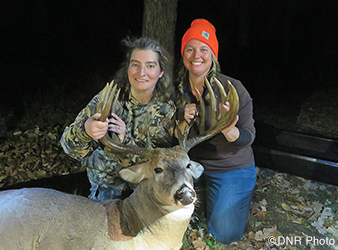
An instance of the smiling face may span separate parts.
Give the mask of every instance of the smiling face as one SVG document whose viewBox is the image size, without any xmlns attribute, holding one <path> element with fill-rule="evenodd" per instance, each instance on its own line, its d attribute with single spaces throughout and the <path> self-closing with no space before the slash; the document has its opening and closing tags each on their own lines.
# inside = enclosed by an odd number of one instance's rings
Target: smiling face
<svg viewBox="0 0 338 250">
<path fill-rule="evenodd" d="M 185 47 L 183 53 L 183 62 L 185 66 L 189 71 L 189 73 L 195 76 L 206 76 L 210 69 L 212 64 L 212 53 L 210 47 L 206 44 L 205 43 L 195 39 L 193 39 L 188 42 Z"/>
<path fill-rule="evenodd" d="M 128 78 L 131 85 L 131 91 L 134 96 L 138 99 L 141 95 L 151 96 L 154 89 L 158 80 L 164 73 L 161 69 L 158 60 L 157 54 L 151 50 L 145 50 L 135 49 L 132 53 L 129 64 L 128 69 Z"/>
</svg>

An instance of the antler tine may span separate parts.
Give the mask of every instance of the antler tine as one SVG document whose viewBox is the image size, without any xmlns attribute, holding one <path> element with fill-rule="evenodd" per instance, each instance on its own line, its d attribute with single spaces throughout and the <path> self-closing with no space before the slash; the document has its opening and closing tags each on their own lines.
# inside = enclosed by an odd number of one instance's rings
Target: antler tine
<svg viewBox="0 0 338 250">
<path fill-rule="evenodd" d="M 217 121 L 216 118 L 217 107 L 216 106 L 216 98 L 213 90 L 211 86 L 209 81 L 208 81 L 207 77 L 205 77 L 205 81 L 210 97 L 211 112 L 211 127 L 214 127 Z M 204 109 L 205 111 L 205 106 L 201 106 L 201 110 Z M 215 80 L 215 77 L 214 78 Z"/>
<path fill-rule="evenodd" d="M 119 89 L 117 94 L 116 92 L 117 86 L 115 85 L 113 80 L 110 84 L 108 83 L 102 91 L 101 94 L 100 101 L 97 108 L 97 112 L 101 113 L 101 116 L 99 120 L 102 122 L 106 120 L 106 119 L 109 115 L 114 98 L 115 99 L 114 103 L 116 104 L 116 101 L 118 97 L 119 93 L 120 90 Z M 113 105 L 114 109 L 116 108 Z"/>
<path fill-rule="evenodd" d="M 206 77 L 205 76 L 205 81 L 208 91 L 210 95 L 210 99 L 211 111 L 212 111 L 211 116 L 211 127 L 215 126 L 217 121 L 216 116 L 217 109 L 216 98 L 213 90 L 210 83 Z M 205 131 L 205 106 L 204 101 L 200 93 L 196 87 L 194 86 L 196 92 L 200 103 L 201 111 L 200 117 L 196 119 L 200 121 L 198 125 L 200 133 L 204 133 Z M 223 87 L 219 81 L 214 77 L 213 79 L 217 84 L 220 89 L 222 101 L 222 103 L 225 103 L 225 100 L 227 95 Z"/>
<path fill-rule="evenodd" d="M 205 131 L 205 106 L 204 101 L 198 89 L 194 86 L 194 88 L 198 97 L 200 103 L 201 111 L 199 115 L 196 120 L 198 122 L 198 126 L 201 133 Z"/>
<path fill-rule="evenodd" d="M 112 83 L 107 83 L 106 87 L 102 90 L 100 100 L 97 108 L 97 112 L 101 114 L 100 121 L 105 121 L 110 114 L 111 111 L 115 113 L 116 109 L 116 104 L 120 93 L 120 89 L 117 89 L 117 85 L 114 85 L 114 81 L 110 82 Z M 112 139 L 107 132 L 101 140 L 100 138 L 100 142 L 107 147 L 109 147 L 113 151 L 123 153 L 127 153 L 139 155 L 149 152 L 148 148 L 143 148 L 136 146 L 126 145 L 121 143 L 118 137 L 114 132 Z"/>
<path fill-rule="evenodd" d="M 186 146 L 186 145 L 188 134 L 189 129 L 190 131 L 191 126 L 192 125 L 190 125 L 186 127 L 185 128 L 183 132 L 182 134 L 182 132 L 179 125 L 178 120 L 176 120 L 176 125 L 178 133 L 177 132 L 179 144 L 182 149 L 186 152 L 190 151 L 189 150 L 189 148 L 187 151 Z"/>
<path fill-rule="evenodd" d="M 208 80 L 205 81 L 210 94 L 210 100 L 212 116 L 211 115 L 212 123 L 209 129 L 206 132 L 203 127 L 204 119 L 201 122 L 199 126 L 200 133 L 201 134 L 193 138 L 181 140 L 185 142 L 179 145 L 187 152 L 193 147 L 198 144 L 210 138 L 220 132 L 225 128 L 231 125 L 235 120 L 238 112 L 239 104 L 238 102 L 239 100 L 236 90 L 229 80 L 228 82 L 229 88 L 228 96 L 224 89 L 222 84 L 214 77 L 212 78 L 218 87 L 221 95 L 221 101 L 223 104 L 228 101 L 230 106 L 229 111 L 221 109 L 221 116 L 220 120 L 217 119 L 216 108 L 217 102 L 213 91 Z M 200 102 L 201 106 L 201 115 L 205 116 L 205 107 L 204 102 Z M 191 127 L 187 127 L 185 133 L 181 136 L 186 136 L 188 131 Z M 202 99 L 197 90 L 197 94 L 202 101 Z M 203 128 L 203 130 L 200 129 Z"/>
</svg>

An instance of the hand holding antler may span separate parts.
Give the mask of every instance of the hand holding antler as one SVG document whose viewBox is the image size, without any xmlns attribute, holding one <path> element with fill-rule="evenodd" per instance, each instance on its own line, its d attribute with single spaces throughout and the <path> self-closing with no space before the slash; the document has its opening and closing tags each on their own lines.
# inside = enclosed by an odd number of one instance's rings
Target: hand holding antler
<svg viewBox="0 0 338 250">
<path fill-rule="evenodd" d="M 189 103 L 191 104 L 186 104 L 184 111 L 184 118 L 187 122 L 188 124 L 192 122 L 193 120 L 194 122 L 195 116 L 199 115 L 198 114 L 197 107 L 195 103 Z"/>
<path fill-rule="evenodd" d="M 188 138 L 189 131 L 192 124 L 188 124 L 188 126 L 181 126 L 182 123 L 178 124 L 176 132 L 177 137 L 179 141 L 180 146 L 187 152 L 193 147 L 198 144 L 212 137 L 218 133 L 222 132 L 224 134 L 228 141 L 236 140 L 236 130 L 238 130 L 235 126 L 239 118 L 238 117 L 239 101 L 237 92 L 233 85 L 228 80 L 229 91 L 227 95 L 222 84 L 218 81 L 216 77 L 213 77 L 213 80 L 218 87 L 219 91 L 220 91 L 221 99 L 218 103 L 212 88 L 207 78 L 205 78 L 205 84 L 210 94 L 211 116 L 211 124 L 209 128 L 205 130 L 204 122 L 197 123 L 199 130 L 199 135 L 193 138 Z M 199 116 L 201 121 L 205 121 L 205 105 L 202 97 L 198 90 L 195 88 L 197 96 L 200 101 L 200 112 Z M 221 104 L 218 117 L 216 114 L 216 106 Z M 186 105 L 185 110 L 184 118 L 191 118 L 186 116 Z"/>
<path fill-rule="evenodd" d="M 107 127 L 106 132 L 109 128 L 109 131 L 114 132 L 109 135 L 105 133 L 104 136 L 99 139 L 102 144 L 110 149 L 115 152 L 125 153 L 138 155 L 150 153 L 151 149 L 150 147 L 144 148 L 135 145 L 127 145 L 123 143 L 124 136 L 125 134 L 126 126 L 123 120 L 115 114 L 117 106 L 120 91 L 115 84 L 113 80 L 110 84 L 107 83 L 106 87 L 102 90 L 99 103 L 98 102 L 97 111 L 102 116 L 99 116 L 99 120 L 104 123 L 107 122 Z"/>
<path fill-rule="evenodd" d="M 238 139 L 239 135 L 239 131 L 237 127 L 235 127 L 239 118 L 238 115 L 237 115 L 233 123 L 232 124 L 221 131 L 224 136 L 226 137 L 227 141 L 232 142 Z M 219 104 L 219 108 L 224 110 L 229 111 L 230 108 L 229 103 L 229 102 L 224 103 L 226 104 Z M 221 113 L 222 113 L 221 111 L 218 117 L 218 120 L 222 119 L 221 118 Z"/>
<path fill-rule="evenodd" d="M 123 120 L 118 116 L 114 113 L 113 114 L 112 112 L 110 120 L 109 118 L 108 130 L 111 132 L 113 132 L 117 134 L 121 142 L 122 141 L 123 141 L 125 133 L 126 127 L 126 126 Z"/>
<path fill-rule="evenodd" d="M 97 140 L 101 139 L 106 133 L 108 129 L 108 124 L 109 122 L 107 118 L 105 121 L 100 121 L 101 114 L 99 113 L 95 113 L 94 115 L 87 119 L 87 120 L 85 123 L 85 130 L 88 135 L 94 139 Z"/>
<path fill-rule="evenodd" d="M 95 113 L 94 115 L 89 118 L 88 119 L 85 123 L 85 130 L 88 135 L 94 139 L 98 140 L 102 138 L 107 133 L 107 129 L 108 131 L 116 133 L 121 141 L 123 141 L 125 133 L 126 127 L 126 126 L 123 120 L 119 117 L 116 114 L 112 113 L 110 118 L 106 118 L 104 121 L 100 121 L 101 115 L 100 113 Z"/>
</svg>

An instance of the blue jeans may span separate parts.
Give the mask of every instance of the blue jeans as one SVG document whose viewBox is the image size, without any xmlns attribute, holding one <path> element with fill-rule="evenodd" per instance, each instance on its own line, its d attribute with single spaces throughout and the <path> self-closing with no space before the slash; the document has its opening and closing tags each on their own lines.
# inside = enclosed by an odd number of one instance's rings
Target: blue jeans
<svg viewBox="0 0 338 250">
<path fill-rule="evenodd" d="M 250 165 L 252 166 L 242 169 L 234 170 L 222 173 L 216 173 L 204 172 L 206 188 L 207 212 L 208 227 L 211 234 L 213 234 L 217 240 L 225 244 L 229 244 L 234 241 L 240 240 L 244 234 L 244 231 L 249 212 L 253 192 L 256 182 L 256 175 L 255 164 Z"/>
<path fill-rule="evenodd" d="M 132 192 L 132 191 L 126 183 L 118 186 L 112 186 L 106 187 L 91 183 L 91 187 L 90 189 L 91 193 L 88 198 L 95 200 L 104 201 L 116 199 L 124 199 L 129 196 Z"/>
<path fill-rule="evenodd" d="M 89 196 L 89 198 L 94 200 L 105 201 L 114 199 L 119 198 L 120 195 L 121 197 L 121 191 L 117 192 L 113 189 L 112 188 L 102 187 L 98 185 L 94 184 L 91 184 L 91 188 L 90 189 L 91 193 Z"/>
</svg>

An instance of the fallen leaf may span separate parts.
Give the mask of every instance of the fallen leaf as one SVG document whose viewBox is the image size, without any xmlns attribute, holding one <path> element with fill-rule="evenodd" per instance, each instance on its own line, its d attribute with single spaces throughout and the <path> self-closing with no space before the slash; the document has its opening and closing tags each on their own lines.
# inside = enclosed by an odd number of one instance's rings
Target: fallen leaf
<svg viewBox="0 0 338 250">
<path fill-rule="evenodd" d="M 287 204 L 283 203 L 281 203 L 282 208 L 286 211 L 290 211 L 291 209 Z"/>
<path fill-rule="evenodd" d="M 269 211 L 257 211 L 257 216 L 261 217 L 266 215 L 268 212 Z"/>
<path fill-rule="evenodd" d="M 204 249 L 206 245 L 206 244 L 203 240 L 199 239 L 196 240 L 192 242 L 195 248 L 200 249 Z"/>
</svg>

